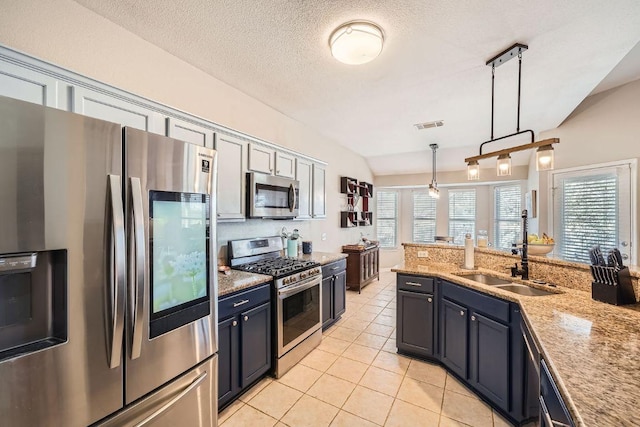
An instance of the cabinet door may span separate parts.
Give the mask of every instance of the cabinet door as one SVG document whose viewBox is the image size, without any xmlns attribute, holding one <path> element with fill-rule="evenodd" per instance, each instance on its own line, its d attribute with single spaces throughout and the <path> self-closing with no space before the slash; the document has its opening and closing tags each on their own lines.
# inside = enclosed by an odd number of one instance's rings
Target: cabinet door
<svg viewBox="0 0 640 427">
<path fill-rule="evenodd" d="M 346 271 L 342 271 L 334 276 L 333 291 L 333 301 L 334 305 L 333 310 L 333 315 L 334 319 L 339 318 L 346 310 Z"/>
<path fill-rule="evenodd" d="M 312 206 L 312 170 L 313 164 L 309 161 L 301 159 L 296 159 L 296 178 L 299 182 L 299 187 L 298 202 L 299 208 L 298 219 L 306 219 L 311 218 Z"/>
<path fill-rule="evenodd" d="M 58 80 L 45 74 L 34 71 L 6 62 L 0 62 L 0 96 L 4 96 L 45 106 L 58 108 Z"/>
<path fill-rule="evenodd" d="M 229 402 L 232 397 L 236 395 L 239 390 L 239 359 L 240 355 L 239 350 L 239 334 L 238 317 L 236 316 L 218 323 L 218 334 L 219 344 L 218 361 L 219 365 L 218 374 L 218 408 Z"/>
<path fill-rule="evenodd" d="M 87 116 L 112 122 L 142 130 L 164 135 L 165 133 L 163 117 L 158 113 L 152 110 L 140 106 L 99 92 L 79 87 L 73 87 L 73 112 Z"/>
<path fill-rule="evenodd" d="M 442 305 L 440 325 L 441 331 L 440 335 L 441 345 L 442 362 L 461 377 L 467 379 L 468 329 L 467 319 L 468 315 L 467 309 L 446 299 L 442 299 Z"/>
<path fill-rule="evenodd" d="M 213 130 L 188 122 L 173 118 L 167 118 L 167 136 L 180 140 L 209 148 L 213 148 L 213 137 L 214 133 Z"/>
<path fill-rule="evenodd" d="M 241 331 L 241 387 L 245 388 L 270 369 L 271 365 L 271 317 L 270 302 L 269 302 L 242 313 L 240 321 L 242 326 Z"/>
<path fill-rule="evenodd" d="M 275 152 L 275 167 L 276 165 L 275 175 L 283 177 L 291 178 L 295 178 L 295 172 L 296 160 L 294 156 L 292 155 L 279 152 Z"/>
<path fill-rule="evenodd" d="M 313 164 L 313 185 L 312 214 L 313 218 L 322 218 L 326 217 L 326 170 L 324 166 L 317 164 Z"/>
<path fill-rule="evenodd" d="M 432 294 L 424 294 L 399 290 L 398 292 L 397 331 L 397 346 L 399 350 L 404 350 L 416 355 L 430 356 L 434 356 L 434 299 Z"/>
<path fill-rule="evenodd" d="M 322 324 L 323 328 L 324 328 L 331 324 L 334 318 L 332 315 L 333 303 L 333 286 L 334 276 L 330 276 L 322 279 L 322 285 Z"/>
<path fill-rule="evenodd" d="M 470 337 L 469 341 L 470 357 L 470 375 L 472 385 L 492 401 L 505 410 L 509 412 L 509 374 L 510 368 L 509 345 L 509 327 L 472 311 L 470 322 Z"/>
<path fill-rule="evenodd" d="M 249 170 L 269 174 L 273 174 L 274 168 L 274 150 L 254 143 L 249 143 L 249 147 L 248 166 Z"/>
<path fill-rule="evenodd" d="M 218 220 L 240 220 L 245 219 L 245 204 L 246 174 L 247 142 L 240 139 L 225 134 L 217 133 L 215 136 L 215 148 L 218 153 L 217 216 Z"/>
</svg>

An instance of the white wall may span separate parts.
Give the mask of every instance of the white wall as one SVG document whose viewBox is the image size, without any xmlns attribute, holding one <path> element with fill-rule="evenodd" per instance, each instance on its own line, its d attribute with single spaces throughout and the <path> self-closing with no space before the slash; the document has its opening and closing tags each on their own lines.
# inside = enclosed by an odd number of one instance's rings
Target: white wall
<svg viewBox="0 0 640 427">
<path fill-rule="evenodd" d="M 359 237 L 358 229 L 352 230 L 341 229 L 339 215 L 342 198 L 339 192 L 339 176 L 346 175 L 372 183 L 372 173 L 364 159 L 333 141 L 318 134 L 302 124 L 285 116 L 276 110 L 214 78 L 70 0 L 25 0 L 18 2 L 0 2 L 0 44 L 116 87 L 322 160 L 327 162 L 327 219 L 293 223 L 268 220 L 252 220 L 239 224 L 223 224 L 219 227 L 218 240 L 221 245 L 231 238 L 253 237 L 277 234 L 283 225 L 304 230 L 304 237 L 314 241 L 314 250 L 339 251 L 342 244 L 355 242 Z M 321 241 L 322 232 L 327 234 L 327 241 Z"/>
</svg>

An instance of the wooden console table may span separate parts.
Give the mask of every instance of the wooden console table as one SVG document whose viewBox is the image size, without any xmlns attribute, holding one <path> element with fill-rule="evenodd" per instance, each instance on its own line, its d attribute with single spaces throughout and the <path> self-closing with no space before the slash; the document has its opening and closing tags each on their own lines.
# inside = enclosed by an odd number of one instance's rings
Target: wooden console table
<svg viewBox="0 0 640 427">
<path fill-rule="evenodd" d="M 367 247 L 363 245 L 346 245 L 342 247 L 342 252 L 348 254 L 347 263 L 347 269 L 346 284 L 349 289 L 356 290 L 360 293 L 361 289 L 371 282 L 375 279 L 379 279 L 379 249 L 378 245 Z"/>
</svg>

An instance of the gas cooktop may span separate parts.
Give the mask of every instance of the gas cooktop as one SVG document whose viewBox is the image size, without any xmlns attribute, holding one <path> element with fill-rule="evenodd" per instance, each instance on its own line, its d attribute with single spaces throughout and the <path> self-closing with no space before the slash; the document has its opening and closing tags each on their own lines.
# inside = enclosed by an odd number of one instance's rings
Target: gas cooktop
<svg viewBox="0 0 640 427">
<path fill-rule="evenodd" d="M 321 265 L 318 263 L 310 261 L 305 261 L 293 258 L 277 257 L 279 258 L 274 258 L 264 259 L 234 266 L 235 269 L 255 273 L 270 275 L 278 278 L 300 272 Z"/>
</svg>

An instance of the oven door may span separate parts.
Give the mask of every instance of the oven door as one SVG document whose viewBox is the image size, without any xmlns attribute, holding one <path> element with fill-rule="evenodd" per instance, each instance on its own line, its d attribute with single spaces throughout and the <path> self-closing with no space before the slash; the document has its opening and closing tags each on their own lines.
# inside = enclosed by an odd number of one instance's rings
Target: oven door
<svg viewBox="0 0 640 427">
<path fill-rule="evenodd" d="M 298 216 L 298 202 L 299 182 L 291 179 L 271 176 L 258 173 L 248 173 L 248 197 L 249 206 L 248 213 L 251 218 L 294 218 Z"/>
<path fill-rule="evenodd" d="M 277 322 L 278 358 L 282 356 L 320 328 L 321 324 L 322 303 L 321 290 L 322 276 L 318 276 L 294 286 L 278 290 L 277 311 Z"/>
</svg>

